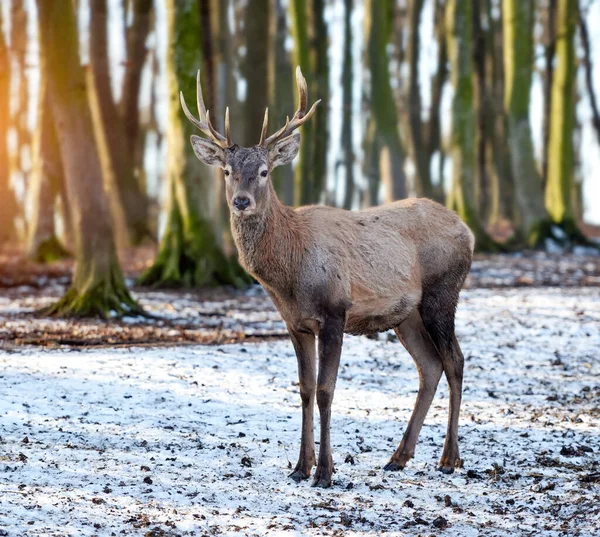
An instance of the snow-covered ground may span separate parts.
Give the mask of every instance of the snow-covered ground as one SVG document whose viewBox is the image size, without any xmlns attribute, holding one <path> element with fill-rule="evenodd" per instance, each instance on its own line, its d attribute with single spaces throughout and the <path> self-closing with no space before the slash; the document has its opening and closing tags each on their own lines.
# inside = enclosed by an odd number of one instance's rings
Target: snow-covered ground
<svg viewBox="0 0 600 537">
<path fill-rule="evenodd" d="M 456 326 L 466 360 L 460 446 L 465 468 L 448 477 L 434 470 L 442 449 L 447 416 L 448 391 L 443 381 L 423 429 L 415 458 L 403 472 L 390 474 L 381 470 L 400 439 L 416 396 L 417 374 L 410 357 L 390 334 L 376 340 L 347 336 L 333 409 L 332 438 L 336 468 L 333 488 L 320 491 L 286 478 L 299 448 L 300 416 L 295 357 L 288 340 L 229 345 L 146 348 L 45 350 L 15 347 L 0 353 L 0 536 L 189 535 L 395 535 L 534 535 L 595 536 L 600 530 L 600 300 L 598 288 L 557 289 L 476 289 L 463 292 Z"/>
</svg>

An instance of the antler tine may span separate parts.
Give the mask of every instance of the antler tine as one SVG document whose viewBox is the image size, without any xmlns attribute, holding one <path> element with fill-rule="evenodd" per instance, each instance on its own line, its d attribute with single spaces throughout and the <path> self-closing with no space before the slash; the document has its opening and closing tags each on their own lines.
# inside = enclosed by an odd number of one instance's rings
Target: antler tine
<svg viewBox="0 0 600 537">
<path fill-rule="evenodd" d="M 268 106 L 265 110 L 264 118 L 261 133 L 259 145 L 262 146 L 267 136 L 268 122 Z"/>
<path fill-rule="evenodd" d="M 304 113 L 306 109 L 307 105 L 307 84 L 306 80 L 302 74 L 300 66 L 297 66 L 296 72 L 297 86 L 298 91 L 299 103 L 298 109 L 295 115 L 299 115 L 299 113 Z"/>
<path fill-rule="evenodd" d="M 214 129 L 210 120 L 210 113 L 207 109 L 206 114 L 206 125 L 208 129 L 210 134 L 215 140 L 219 142 L 223 142 L 227 143 L 227 141 L 225 137 L 224 137 Z"/>
<path fill-rule="evenodd" d="M 200 118 L 195 118 L 188 108 L 182 91 L 180 91 L 180 100 L 184 113 L 190 122 L 205 134 L 211 138 L 222 147 L 229 147 L 232 145 L 230 137 L 229 120 L 229 114 L 227 109 L 225 123 L 226 137 L 217 132 L 211 124 L 209 113 L 206 109 L 203 98 L 200 77 L 200 71 L 198 71 L 197 78 L 197 105 Z"/>
<path fill-rule="evenodd" d="M 225 116 L 225 135 L 228 146 L 232 145 L 231 141 L 230 128 L 229 109 L 230 108 L 226 107 Z"/>
<path fill-rule="evenodd" d="M 298 107 L 291 121 L 287 117 L 285 126 L 266 139 L 261 145 L 268 147 L 280 139 L 288 136 L 296 129 L 302 125 L 311 118 L 321 100 L 317 100 L 308 111 L 306 111 L 308 99 L 307 92 L 307 85 L 306 80 L 302 74 L 299 65 L 296 70 L 297 87 L 298 91 L 299 103 Z"/>
<path fill-rule="evenodd" d="M 188 108 L 182 91 L 180 91 L 180 102 L 184 112 L 189 121 L 193 124 L 199 129 L 203 131 L 205 126 L 197 119 L 192 115 Z"/>
<path fill-rule="evenodd" d="M 197 72 L 196 84 L 197 94 L 197 105 L 198 111 L 200 115 L 200 120 L 204 120 L 206 117 L 206 112 L 207 112 L 203 98 L 203 95 L 201 83 L 201 73 L 199 69 Z"/>
</svg>

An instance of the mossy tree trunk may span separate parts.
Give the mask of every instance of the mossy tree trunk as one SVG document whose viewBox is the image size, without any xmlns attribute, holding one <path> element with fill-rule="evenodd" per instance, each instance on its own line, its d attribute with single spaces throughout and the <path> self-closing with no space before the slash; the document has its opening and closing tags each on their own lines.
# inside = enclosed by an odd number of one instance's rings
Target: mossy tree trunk
<svg viewBox="0 0 600 537">
<path fill-rule="evenodd" d="M 155 286 L 184 286 L 188 287 L 230 284 L 243 287 L 249 280 L 234 257 L 227 258 L 218 244 L 211 221 L 211 205 L 214 201 L 213 175 L 209 169 L 198 161 L 189 142 L 191 134 L 195 133 L 193 126 L 183 114 L 179 100 L 179 90 L 183 91 L 186 101 L 190 103 L 196 102 L 196 72 L 202 63 L 200 14 L 197 0 L 168 0 L 167 7 L 169 42 L 167 57 L 170 117 L 167 138 L 168 151 L 167 176 L 169 187 L 168 220 L 157 258 L 152 266 L 140 277 L 140 284 Z"/>
<path fill-rule="evenodd" d="M 55 210 L 57 199 L 60 194 L 64 175 L 59 146 L 46 84 L 42 73 L 37 125 L 34 135 L 33 152 L 34 161 L 30 187 L 28 193 L 29 202 L 31 209 L 31 221 L 28 229 L 27 246 L 27 253 L 30 258 L 38 262 L 51 262 L 69 255 L 58 239 L 55 227 Z"/>
<path fill-rule="evenodd" d="M 545 231 L 548 227 L 548 216 L 544 207 L 542 181 L 536 165 L 529 119 L 530 94 L 533 68 L 533 27 L 534 5 L 533 0 L 503 0 L 505 93 L 505 108 L 508 120 L 510 159 L 515 188 L 515 198 L 518 209 L 518 219 L 516 223 L 518 238 L 531 247 L 537 247 L 545 237 Z"/>
<path fill-rule="evenodd" d="M 474 85 L 472 3 L 469 1 L 449 0 L 446 7 L 446 20 L 447 38 L 451 77 L 454 89 L 454 95 L 452 105 L 452 128 L 450 146 L 453 168 L 453 181 L 451 197 L 452 206 L 474 233 L 478 249 L 483 250 L 495 249 L 496 245 L 485 231 L 477 212 L 476 155 Z"/>
<path fill-rule="evenodd" d="M 113 218 L 120 232 L 117 236 L 119 245 L 138 244 L 145 238 L 149 237 L 148 207 L 146 197 L 134 173 L 135 150 L 129 144 L 135 144 L 135 140 L 127 140 L 126 124 L 112 95 L 111 76 L 108 54 L 108 38 L 107 33 L 108 21 L 107 0 L 91 0 L 90 50 L 91 102 L 97 141 L 104 178 L 111 202 Z M 127 92 L 134 93 L 130 73 Z M 141 69 L 143 64 L 138 63 L 134 68 Z M 132 70 L 134 66 L 128 64 L 128 71 Z M 128 99 L 134 98 L 129 94 Z"/>
<path fill-rule="evenodd" d="M 390 78 L 389 61 L 387 50 L 391 33 L 391 22 L 392 4 L 387 0 L 369 0 L 365 6 L 365 36 L 368 52 L 368 63 L 371 77 L 370 90 L 370 100 L 371 112 L 375 120 L 376 131 L 374 135 L 378 142 L 380 154 L 384 164 L 381 168 L 383 182 L 385 189 L 385 200 L 390 201 L 407 197 L 406 175 L 404 171 L 405 151 L 399 135 L 398 116 L 395 105 Z"/>
<path fill-rule="evenodd" d="M 17 206 L 15 197 L 12 189 L 10 186 L 10 169 L 8 159 L 7 135 L 9 124 L 10 96 L 10 64 L 8 52 L 3 32 L 0 30 L 0 243 L 5 242 L 15 237 L 15 218 L 17 214 Z M 2 12 L 0 8 L 0 29 L 3 25 Z"/>
<path fill-rule="evenodd" d="M 309 97 L 313 99 L 317 98 L 312 92 L 314 77 L 314 70 L 311 55 L 311 46 L 309 2 L 302 0 L 289 0 L 289 6 L 292 24 L 291 28 L 294 41 L 294 65 L 300 66 L 307 81 Z M 301 144 L 298 161 L 295 167 L 294 192 L 294 200 L 296 205 L 304 205 L 312 202 L 315 195 L 315 175 L 312 168 L 314 159 L 314 142 L 315 136 L 314 131 L 316 117 L 302 126 L 301 137 Z"/>
<path fill-rule="evenodd" d="M 575 98 L 576 64 L 574 41 L 575 31 L 578 20 L 577 2 L 573 0 L 558 0 L 556 38 L 556 62 L 553 76 L 552 85 L 549 143 L 548 148 L 548 172 L 545 195 L 546 208 L 553 222 L 561 227 L 572 238 L 576 238 L 580 235 L 574 217 L 572 198 L 572 188 L 574 172 L 573 134 L 575 118 Z"/>
<path fill-rule="evenodd" d="M 127 290 L 117 257 L 108 205 L 103 186 L 101 166 L 95 142 L 83 69 L 80 64 L 76 18 L 72 3 L 59 0 L 37 0 L 42 68 L 48 84 L 48 95 L 59 141 L 60 151 L 65 173 L 69 202 L 73 217 L 76 265 L 72 282 L 64 297 L 46 310 L 47 314 L 60 315 L 108 317 L 141 311 Z"/>
</svg>

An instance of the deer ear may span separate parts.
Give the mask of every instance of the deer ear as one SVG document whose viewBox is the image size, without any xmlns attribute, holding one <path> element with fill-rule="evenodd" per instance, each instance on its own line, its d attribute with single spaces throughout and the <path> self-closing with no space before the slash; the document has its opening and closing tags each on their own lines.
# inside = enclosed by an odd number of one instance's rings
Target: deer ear
<svg viewBox="0 0 600 537">
<path fill-rule="evenodd" d="M 300 147 L 300 133 L 297 132 L 275 143 L 269 151 L 269 157 L 271 165 L 271 168 L 290 163 L 297 155 Z"/>
<path fill-rule="evenodd" d="M 191 143 L 194 151 L 198 159 L 205 164 L 213 166 L 225 166 L 225 153 L 223 148 L 210 140 L 192 134 L 191 139 Z"/>
</svg>

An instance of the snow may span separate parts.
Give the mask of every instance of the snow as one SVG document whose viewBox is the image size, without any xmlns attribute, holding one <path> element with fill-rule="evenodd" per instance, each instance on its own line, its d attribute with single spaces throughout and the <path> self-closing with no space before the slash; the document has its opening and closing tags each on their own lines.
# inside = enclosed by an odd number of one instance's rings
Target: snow
<svg viewBox="0 0 600 537">
<path fill-rule="evenodd" d="M 300 413 L 295 357 L 289 340 L 211 346 L 98 348 L 94 349 L 17 347 L 0 352 L 0 536 L 187 535 L 444 535 L 453 536 L 504 535 L 593 536 L 600 530 L 599 432 L 600 366 L 600 298 L 597 288 L 518 288 L 464 290 L 457 317 L 457 332 L 466 360 L 460 440 L 464 468 L 447 477 L 435 470 L 442 449 L 447 418 L 448 390 L 442 381 L 421 434 L 415 458 L 402 473 L 384 473 L 381 469 L 398 444 L 414 403 L 418 383 L 413 361 L 390 333 L 375 339 L 346 337 L 333 409 L 332 440 L 336 470 L 332 489 L 312 489 L 309 482 L 297 484 L 286 477 L 299 449 Z M 238 322 L 261 314 L 248 310 L 248 317 L 235 314 Z M 276 330 L 281 323 L 265 314 Z"/>
</svg>

